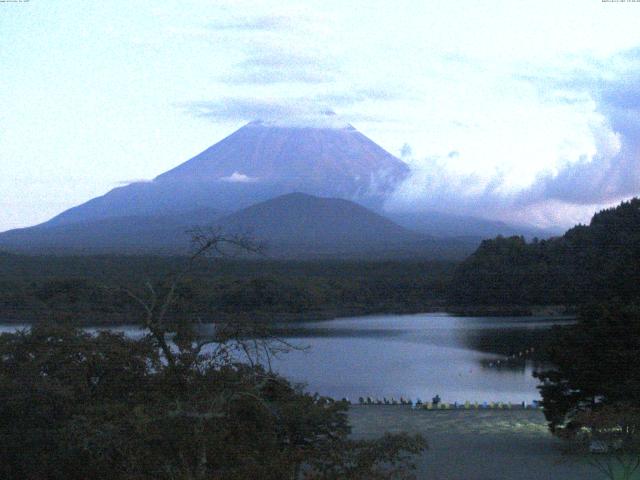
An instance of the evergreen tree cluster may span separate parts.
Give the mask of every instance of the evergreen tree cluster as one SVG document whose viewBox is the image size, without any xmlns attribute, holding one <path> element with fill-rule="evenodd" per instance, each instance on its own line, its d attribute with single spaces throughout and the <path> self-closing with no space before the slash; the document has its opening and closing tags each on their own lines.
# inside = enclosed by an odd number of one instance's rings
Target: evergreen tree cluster
<svg viewBox="0 0 640 480">
<path fill-rule="evenodd" d="M 594 301 L 637 302 L 640 298 L 640 199 L 635 198 L 616 207 L 596 213 L 588 226 L 579 225 L 569 230 L 561 237 L 528 242 L 522 237 L 497 238 L 483 241 L 479 248 L 456 269 L 450 291 L 450 303 L 465 305 L 578 305 Z"/>
</svg>

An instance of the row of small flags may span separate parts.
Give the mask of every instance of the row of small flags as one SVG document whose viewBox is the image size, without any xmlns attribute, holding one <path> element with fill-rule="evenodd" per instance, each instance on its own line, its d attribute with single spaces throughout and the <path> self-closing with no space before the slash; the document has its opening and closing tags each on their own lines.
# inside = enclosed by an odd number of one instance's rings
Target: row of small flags
<svg viewBox="0 0 640 480">
<path fill-rule="evenodd" d="M 523 402 L 519 403 L 503 402 L 471 402 L 467 401 L 463 403 L 456 402 L 452 403 L 441 402 L 437 403 L 429 402 L 422 402 L 419 398 L 414 402 L 410 399 L 406 399 L 402 397 L 398 400 L 393 398 L 389 399 L 385 398 L 381 399 L 378 398 L 374 399 L 370 397 L 359 397 L 358 404 L 363 405 L 401 405 L 410 406 L 415 409 L 438 410 L 465 409 L 534 409 L 541 408 L 540 401 L 534 400 L 530 403 Z M 342 400 L 351 403 L 347 398 Z"/>
</svg>

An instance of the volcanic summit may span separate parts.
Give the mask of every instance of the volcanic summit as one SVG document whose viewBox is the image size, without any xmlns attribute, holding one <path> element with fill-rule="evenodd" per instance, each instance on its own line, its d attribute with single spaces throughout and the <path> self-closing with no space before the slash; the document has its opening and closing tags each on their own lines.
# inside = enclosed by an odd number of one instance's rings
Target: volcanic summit
<svg viewBox="0 0 640 480">
<path fill-rule="evenodd" d="M 349 125 L 337 127 L 323 126 L 288 125 L 256 121 L 248 124 L 186 162 L 156 177 L 153 181 L 134 183 L 114 189 L 104 195 L 62 213 L 48 222 L 55 225 L 112 217 L 177 213 L 205 208 L 225 212 L 229 212 L 288 193 L 300 192 L 318 196 L 340 198 L 354 201 L 378 209 L 399 183 L 409 174 L 408 166 Z"/>
</svg>

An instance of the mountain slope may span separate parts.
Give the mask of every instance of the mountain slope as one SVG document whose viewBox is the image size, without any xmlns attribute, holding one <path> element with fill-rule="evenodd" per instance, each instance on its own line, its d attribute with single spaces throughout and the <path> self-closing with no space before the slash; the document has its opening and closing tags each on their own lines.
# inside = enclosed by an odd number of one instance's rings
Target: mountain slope
<svg viewBox="0 0 640 480">
<path fill-rule="evenodd" d="M 317 126 L 254 122 L 248 124 L 193 158 L 147 182 L 138 182 L 118 188 L 64 212 L 38 226 L 0 234 L 0 247 L 35 252 L 43 249 L 48 252 L 71 251 L 84 252 L 103 251 L 128 253 L 142 251 L 175 252 L 183 248 L 186 229 L 196 225 L 208 225 L 223 212 L 232 212 L 291 193 L 299 192 L 329 199 L 351 201 L 379 212 L 398 186 L 410 174 L 408 166 L 349 125 L 340 125 L 332 120 Z M 311 199 L 297 196 L 293 215 L 284 208 L 275 208 L 285 200 L 259 208 L 274 208 L 278 213 L 260 215 L 258 207 L 225 220 L 230 228 L 243 226 L 264 231 L 265 235 L 281 245 L 306 245 L 323 252 L 352 251 L 365 247 L 371 253 L 373 245 L 385 249 L 402 244 L 402 255 L 407 255 L 407 242 L 433 242 L 424 235 L 436 237 L 475 237 L 471 239 L 459 239 L 451 243 L 463 245 L 461 251 L 468 251 L 470 242 L 477 242 L 477 237 L 495 234 L 496 227 L 478 219 L 428 216 L 397 214 L 392 220 L 413 231 L 400 233 L 400 227 L 379 216 L 377 222 L 372 219 L 373 212 L 364 213 L 348 202 L 334 208 L 334 221 L 340 220 L 344 230 L 326 223 L 328 214 L 319 206 L 313 211 Z M 351 223 L 350 215 L 363 220 L 360 231 Z M 333 238 L 323 237 L 326 229 L 332 229 Z M 255 215 L 252 222 L 241 216 Z M 378 227 L 364 227 L 367 222 Z M 271 228 L 276 225 L 281 229 L 277 232 Z M 204 219 L 198 212 L 207 212 Z"/>
<path fill-rule="evenodd" d="M 317 195 L 351 199 L 363 198 L 390 193 L 398 182 L 408 174 L 408 166 L 352 127 L 330 128 L 294 127 L 252 122 L 190 160 L 155 178 L 159 182 L 194 179 L 216 181 L 280 184 L 299 191 L 311 192 Z"/>
<path fill-rule="evenodd" d="M 483 238 L 491 238 L 499 235 L 506 236 L 521 235 L 529 239 L 536 238 L 548 238 L 562 233 L 558 231 L 537 228 L 530 226 L 517 226 L 498 221 L 489 220 L 470 216 L 452 214 L 435 211 L 425 211 L 423 212 L 390 212 L 385 215 L 398 224 L 413 231 L 438 237 L 472 236 Z"/>
<path fill-rule="evenodd" d="M 219 224 L 228 232 L 251 232 L 256 237 L 267 241 L 275 245 L 306 245 L 314 247 L 370 248 L 374 246 L 380 247 L 392 245 L 400 245 L 419 240 L 423 237 L 402 227 L 368 209 L 348 200 L 332 198 L 322 198 L 300 193 L 294 193 L 281 196 L 246 208 L 219 220 Z"/>
<path fill-rule="evenodd" d="M 220 219 L 218 223 L 222 230 L 229 233 L 248 233 L 256 239 L 266 242 L 268 255 L 273 257 L 296 258 L 316 258 L 323 257 L 346 258 L 387 258 L 462 259 L 472 252 L 481 240 L 477 238 L 459 238 L 437 239 L 411 231 L 360 205 L 343 199 L 317 197 L 299 193 L 289 194 L 254 205 Z"/>
<path fill-rule="evenodd" d="M 136 216 L 105 218 L 83 222 L 54 225 L 43 225 L 0 234 L 0 248 L 23 253 L 86 254 L 121 253 L 186 254 L 191 246 L 188 230 L 198 227 L 211 228 L 227 234 L 245 234 L 266 245 L 266 255 L 273 258 L 395 258 L 462 259 L 477 247 L 479 239 L 463 238 L 440 240 L 413 232 L 362 206 L 344 199 L 322 198 L 300 193 L 292 193 L 262 202 L 225 216 L 211 210 L 203 210 L 159 216 Z"/>
<path fill-rule="evenodd" d="M 114 189 L 106 194 L 62 213 L 48 222 L 52 225 L 119 216 L 155 215 L 204 208 L 231 211 L 286 193 L 301 192 L 322 196 L 343 198 L 357 201 L 365 205 L 380 206 L 386 197 L 409 173 L 408 166 L 350 126 L 335 128 L 290 127 L 251 122 L 188 161 L 148 182 L 139 182 Z"/>
<path fill-rule="evenodd" d="M 47 224 L 0 233 L 0 248 L 23 253 L 84 254 L 117 253 L 135 254 L 140 253 L 184 253 L 188 250 L 190 239 L 188 231 L 195 227 L 215 224 L 221 216 L 219 212 L 208 209 L 202 209 L 182 213 L 152 216 L 131 216 L 111 217 L 65 224 Z"/>
</svg>

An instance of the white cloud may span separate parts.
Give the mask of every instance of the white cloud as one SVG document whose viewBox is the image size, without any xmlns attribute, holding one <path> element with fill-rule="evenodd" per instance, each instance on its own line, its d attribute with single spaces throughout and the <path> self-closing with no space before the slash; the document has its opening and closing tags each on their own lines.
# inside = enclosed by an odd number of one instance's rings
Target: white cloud
<svg viewBox="0 0 640 480">
<path fill-rule="evenodd" d="M 220 180 L 231 183 L 252 183 L 257 181 L 257 178 L 248 176 L 239 172 L 235 172 L 229 176 L 220 178 Z"/>
<path fill-rule="evenodd" d="M 61 9 L 50 2 L 35 2 L 30 15 L 14 19 L 3 33 L 14 47 L 1 53 L 0 125 L 7 125 L 0 147 L 0 158 L 7 159 L 0 203 L 9 204 L 24 196 L 11 178 L 17 174 L 42 187 L 28 198 L 41 199 L 23 224 L 41 220 L 50 196 L 46 188 L 76 193 L 76 185 L 71 180 L 51 181 L 51 172 L 87 172 L 100 178 L 80 196 L 69 193 L 67 207 L 102 193 L 121 178 L 151 178 L 226 136 L 243 123 L 258 118 L 280 122 L 296 118 L 308 123 L 318 112 L 330 109 L 391 152 L 399 152 L 404 143 L 411 144 L 415 176 L 394 201 L 418 206 L 439 200 L 441 206 L 500 216 L 519 215 L 551 219 L 554 208 L 568 219 L 575 218 L 575 210 L 640 193 L 639 37 L 640 9 L 637 5 L 578 0 L 519 2 L 509 0 L 440 2 L 411 0 L 388 2 L 325 0 L 294 1 L 244 0 L 168 0 L 157 6 L 133 1 L 125 10 L 115 2 L 93 2 L 84 9 Z M 48 29 L 49 22 L 63 22 L 70 28 Z M 24 74 L 38 69 L 40 76 Z"/>
</svg>

